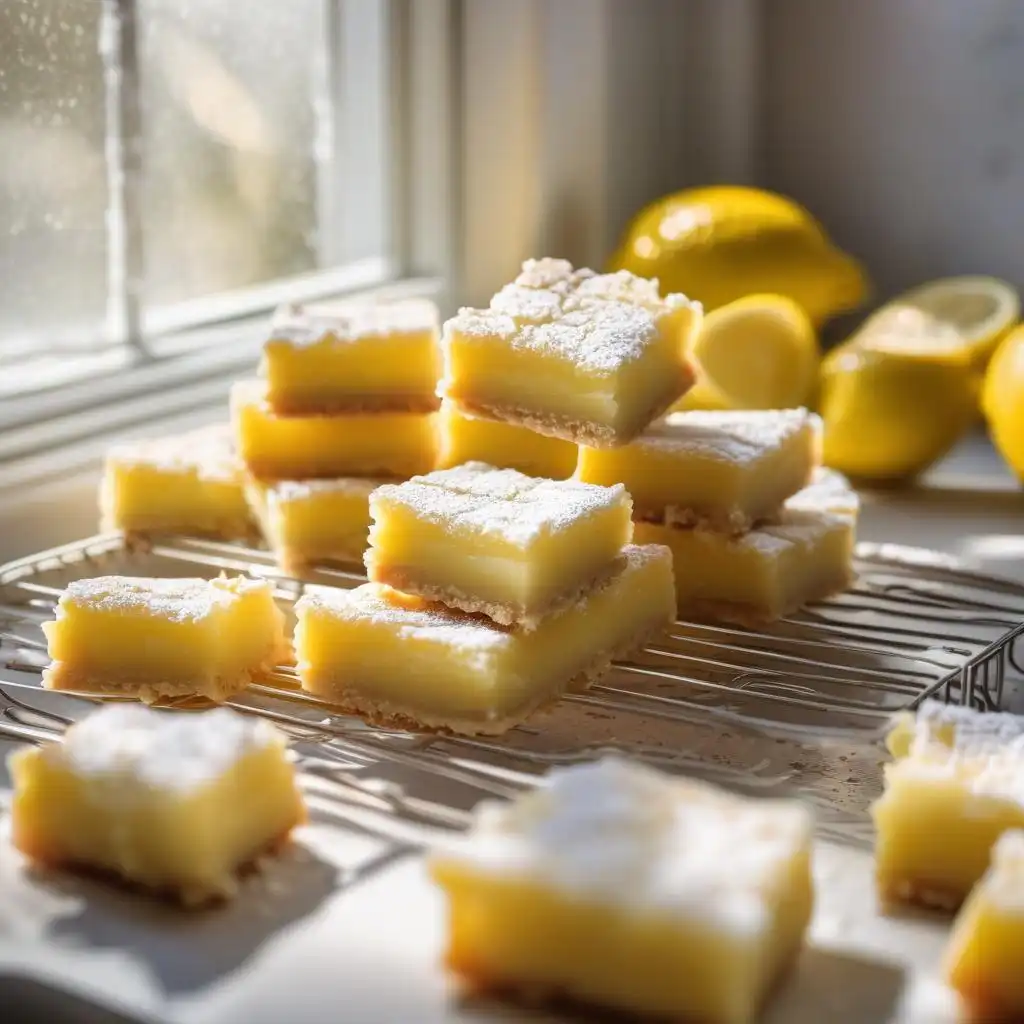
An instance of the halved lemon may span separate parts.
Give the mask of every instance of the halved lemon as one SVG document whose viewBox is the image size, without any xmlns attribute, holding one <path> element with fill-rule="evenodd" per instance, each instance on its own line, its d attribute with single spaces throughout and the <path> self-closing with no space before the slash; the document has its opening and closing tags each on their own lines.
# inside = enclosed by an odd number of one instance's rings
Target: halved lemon
<svg viewBox="0 0 1024 1024">
<path fill-rule="evenodd" d="M 984 367 L 1001 340 L 1020 318 L 1020 299 L 1014 287 L 1005 281 L 990 276 L 962 276 L 936 280 L 917 287 L 896 298 L 867 321 L 864 329 L 870 329 L 873 320 L 885 314 L 890 307 L 907 308 L 918 311 L 924 317 L 956 331 L 970 352 L 972 364 Z"/>
<path fill-rule="evenodd" d="M 1014 473 L 1024 482 L 1024 324 L 1007 334 L 991 360 L 985 377 L 982 404 L 993 441 Z"/>
<path fill-rule="evenodd" d="M 698 386 L 704 407 L 739 409 L 771 409 L 796 407 L 806 404 L 813 394 L 818 378 L 820 359 L 816 333 L 810 318 L 801 305 L 786 296 L 774 294 L 757 294 L 734 301 L 708 314 L 694 343 L 693 355 L 698 366 Z"/>
</svg>

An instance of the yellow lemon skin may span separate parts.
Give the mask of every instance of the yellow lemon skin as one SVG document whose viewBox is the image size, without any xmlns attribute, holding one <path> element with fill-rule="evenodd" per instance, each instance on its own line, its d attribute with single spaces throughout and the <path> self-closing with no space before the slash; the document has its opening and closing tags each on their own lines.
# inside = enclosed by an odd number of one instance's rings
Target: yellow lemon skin
<svg viewBox="0 0 1024 1024">
<path fill-rule="evenodd" d="M 610 270 L 626 269 L 641 276 L 658 278 L 663 292 L 681 292 L 701 302 L 708 312 L 753 293 L 773 293 L 787 296 L 803 307 L 815 325 L 860 305 L 867 294 L 867 279 L 858 263 L 832 245 L 818 222 L 798 204 L 767 191 L 737 186 L 717 186 L 684 191 L 658 200 L 637 214 L 612 260 Z"/>
<path fill-rule="evenodd" d="M 860 344 L 854 339 L 830 353 L 823 362 L 819 410 L 824 424 L 823 456 L 825 464 L 849 476 L 863 481 L 888 484 L 907 481 L 919 475 L 949 452 L 976 420 L 977 382 L 968 354 L 962 349 L 926 353 L 881 350 Z"/>
<path fill-rule="evenodd" d="M 1007 463 L 1018 478 L 1024 481 L 1024 324 L 1011 331 L 1000 343 L 990 362 L 985 376 L 982 397 L 982 406 L 993 441 Z"/>
</svg>

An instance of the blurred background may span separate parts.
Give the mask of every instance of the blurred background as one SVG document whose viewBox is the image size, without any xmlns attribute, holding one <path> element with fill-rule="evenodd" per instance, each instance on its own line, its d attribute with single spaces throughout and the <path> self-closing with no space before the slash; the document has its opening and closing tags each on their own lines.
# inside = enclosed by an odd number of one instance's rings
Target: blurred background
<svg viewBox="0 0 1024 1024">
<path fill-rule="evenodd" d="M 1024 346 L 1017 293 L 1024 276 L 1024 9 L 1017 0 L 326 0 L 8 0 L 0 6 L 0 390 L 0 460 L 41 448 L 39 422 L 139 396 L 140 367 L 178 360 L 175 380 L 188 385 L 184 351 L 205 381 L 213 371 L 194 352 L 221 346 L 216 373 L 232 358 L 247 366 L 265 316 L 280 301 L 427 281 L 445 308 L 485 302 L 525 258 L 547 253 L 596 267 L 627 268 L 701 300 L 710 316 L 695 353 L 703 374 L 689 407 L 817 406 L 826 421 L 826 461 L 868 485 L 909 486 L 966 439 L 991 433 L 999 455 L 978 441 L 969 456 L 1010 481 L 1024 470 Z M 227 323 L 243 333 L 212 339 L 202 331 Z M 84 436 L 86 426 L 67 425 L 59 438 Z M 3 432 L 17 429 L 19 441 L 4 449 Z"/>
</svg>

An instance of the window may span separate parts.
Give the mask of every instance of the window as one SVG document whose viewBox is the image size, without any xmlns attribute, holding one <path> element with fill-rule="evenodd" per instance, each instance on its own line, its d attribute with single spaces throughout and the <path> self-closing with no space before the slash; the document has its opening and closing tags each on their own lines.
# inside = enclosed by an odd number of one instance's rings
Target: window
<svg viewBox="0 0 1024 1024">
<path fill-rule="evenodd" d="M 269 310 L 279 301 L 380 284 L 394 277 L 400 262 L 395 251 L 393 172 L 396 39 L 404 4 L 382 0 L 16 0 L 0 4 L 0 270 L 5 288 L 0 310 L 0 396 L 24 393 L 140 364 L 181 348 L 190 329 Z"/>
</svg>

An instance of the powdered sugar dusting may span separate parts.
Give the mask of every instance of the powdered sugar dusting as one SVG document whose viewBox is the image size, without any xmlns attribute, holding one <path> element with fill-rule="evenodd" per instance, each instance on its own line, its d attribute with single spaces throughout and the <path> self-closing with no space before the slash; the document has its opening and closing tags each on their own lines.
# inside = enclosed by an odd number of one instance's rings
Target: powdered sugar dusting
<svg viewBox="0 0 1024 1024">
<path fill-rule="evenodd" d="M 622 485 L 606 487 L 570 481 L 538 480 L 512 470 L 460 467 L 419 477 L 405 483 L 380 487 L 371 497 L 371 514 L 377 523 L 386 515 L 388 504 L 399 505 L 418 518 L 452 531 L 468 531 L 472 534 L 495 537 L 516 545 L 525 546 L 541 537 L 561 532 L 602 511 L 619 506 L 631 512 L 631 500 Z"/>
<path fill-rule="evenodd" d="M 661 298 L 656 281 L 641 278 L 625 270 L 599 276 L 588 269 L 574 270 L 569 261 L 546 258 L 526 261 L 519 276 L 495 295 L 488 310 L 463 309 L 444 325 L 444 342 L 449 345 L 457 335 L 460 340 L 499 339 L 518 349 L 538 352 L 570 363 L 596 375 L 610 374 L 641 357 L 658 336 L 663 316 L 690 309 L 693 327 L 700 321 L 701 307 L 678 293 Z"/>
<path fill-rule="evenodd" d="M 284 742 L 271 723 L 224 708 L 192 713 L 158 711 L 137 703 L 117 703 L 102 707 L 68 729 L 63 743 L 45 747 L 45 756 L 80 777 L 104 784 L 90 788 L 90 800 L 116 804 L 135 798 L 142 800 L 151 798 L 153 789 L 178 793 L 192 791 L 219 779 L 246 755 Z"/>
<path fill-rule="evenodd" d="M 298 347 L 321 343 L 343 344 L 371 340 L 386 341 L 398 335 L 437 334 L 439 318 L 436 306 L 428 300 L 410 299 L 393 302 L 363 303 L 347 302 L 284 306 L 278 309 L 272 321 L 270 343 L 282 343 Z"/>
<path fill-rule="evenodd" d="M 848 480 L 841 473 L 820 466 L 815 472 L 811 483 L 789 499 L 786 503 L 787 509 L 811 511 L 819 510 L 836 514 L 856 515 L 860 507 L 860 499 Z"/>
<path fill-rule="evenodd" d="M 59 602 L 59 614 L 74 608 L 130 617 L 157 617 L 178 622 L 197 621 L 211 614 L 214 608 L 229 603 L 241 594 L 258 590 L 270 590 L 267 580 L 256 580 L 245 577 L 209 580 L 194 578 L 172 579 L 104 576 L 73 581 L 66 589 Z"/>
<path fill-rule="evenodd" d="M 226 423 L 208 427 L 173 436 L 122 443 L 114 446 L 107 452 L 106 461 L 108 469 L 113 466 L 132 467 L 148 466 L 158 471 L 175 474 L 192 473 L 200 479 L 233 483 L 240 480 L 242 473 L 241 463 L 236 454 L 230 429 Z"/>
<path fill-rule="evenodd" d="M 1024 736 L 1024 716 L 1003 712 L 978 712 L 972 708 L 947 704 L 939 701 L 930 700 L 922 703 L 915 716 L 903 718 L 904 724 L 913 729 L 912 751 L 920 752 L 937 745 L 968 755 L 991 753 Z"/>
<path fill-rule="evenodd" d="M 287 504 L 315 500 L 318 496 L 337 495 L 349 495 L 355 498 L 367 498 L 378 487 L 390 482 L 383 479 L 345 477 L 337 478 L 280 481 L 268 486 L 267 497 L 270 502 L 278 504 Z"/>
<path fill-rule="evenodd" d="M 309 613 L 326 615 L 341 621 L 370 623 L 393 629 L 399 636 L 448 644 L 461 649 L 492 650 L 513 646 L 531 634 L 521 634 L 484 616 L 472 615 L 396 591 L 384 584 L 368 583 L 350 590 L 313 586 L 307 587 L 296 608 L 301 630 L 304 616 Z M 607 588 L 615 586 L 653 561 L 671 562 L 671 552 L 661 545 L 629 545 L 622 549 L 622 570 L 579 599 L 575 605 L 558 612 L 558 616 L 575 611 L 584 611 L 592 598 Z"/>
<path fill-rule="evenodd" d="M 794 857 L 806 853 L 812 841 L 812 819 L 797 802 L 756 801 L 734 796 L 697 782 L 670 777 L 638 764 L 614 757 L 549 773 L 545 786 L 505 805 L 487 804 L 480 808 L 472 830 L 435 854 L 440 858 L 462 860 L 476 870 L 535 881 L 571 896 L 613 906 L 634 907 L 703 920 L 730 932 L 753 935 L 769 927 L 776 904 L 775 894 Z"/>
<path fill-rule="evenodd" d="M 721 412 L 697 410 L 673 413 L 651 426 L 634 444 L 659 451 L 684 457 L 694 457 L 744 464 L 760 459 L 768 452 L 778 450 L 799 434 L 808 431 L 821 432 L 821 420 L 804 408 L 786 410 Z"/>
</svg>

